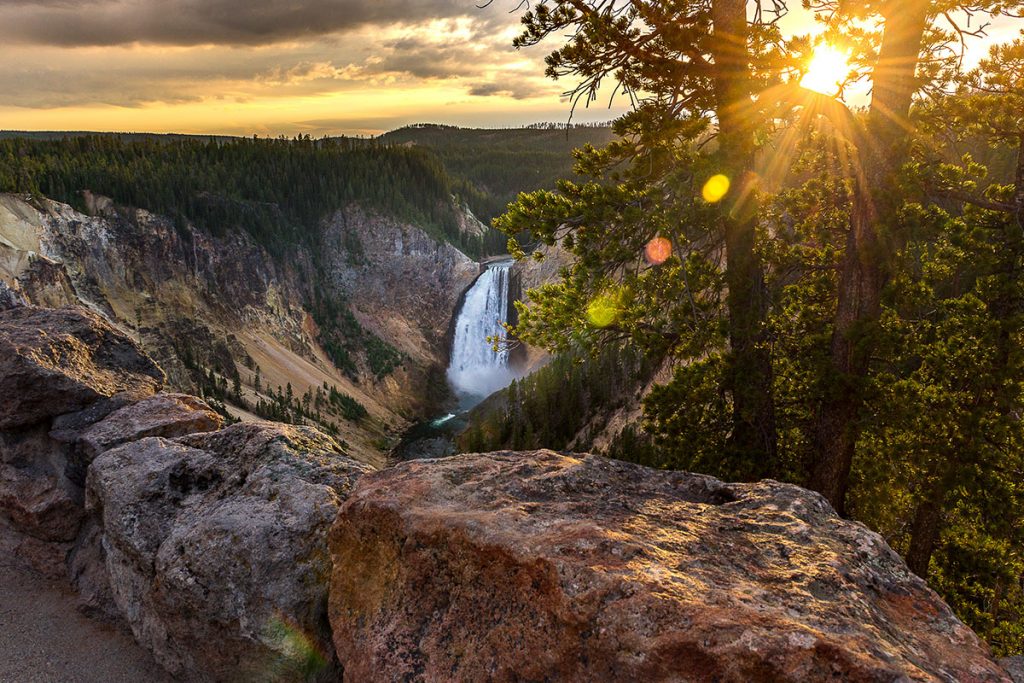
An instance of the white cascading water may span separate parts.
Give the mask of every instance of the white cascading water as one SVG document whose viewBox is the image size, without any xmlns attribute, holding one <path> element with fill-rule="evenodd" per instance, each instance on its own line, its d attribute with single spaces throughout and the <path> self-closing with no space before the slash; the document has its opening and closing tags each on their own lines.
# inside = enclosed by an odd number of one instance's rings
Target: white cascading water
<svg viewBox="0 0 1024 683">
<path fill-rule="evenodd" d="M 457 319 L 448 374 L 449 380 L 456 391 L 464 400 L 480 400 L 505 387 L 516 377 L 509 365 L 509 353 L 507 349 L 493 350 L 493 344 L 488 342 L 489 337 L 505 334 L 501 323 L 509 321 L 509 283 L 512 261 L 503 261 L 489 265 L 467 293 Z"/>
</svg>

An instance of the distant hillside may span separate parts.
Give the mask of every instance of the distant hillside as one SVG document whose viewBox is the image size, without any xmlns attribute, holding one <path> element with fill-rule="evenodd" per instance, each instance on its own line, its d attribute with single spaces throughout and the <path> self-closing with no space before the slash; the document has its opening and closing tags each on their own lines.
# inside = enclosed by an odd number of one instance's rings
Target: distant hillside
<svg viewBox="0 0 1024 683">
<path fill-rule="evenodd" d="M 240 139 L 234 136 L 212 135 L 198 135 L 167 133 L 124 132 L 108 133 L 103 133 L 88 131 L 30 131 L 0 130 L 0 140 L 19 138 L 35 140 L 56 140 L 94 136 L 114 136 L 126 141 L 138 141 L 142 140 L 172 142 L 184 140 L 212 141 L 225 142 Z"/>
<path fill-rule="evenodd" d="M 572 177 L 573 158 L 572 151 L 589 143 L 600 147 L 613 140 L 613 133 L 608 126 L 540 127 L 505 129 L 470 129 L 439 125 L 415 125 L 395 130 L 376 138 L 381 142 L 393 145 L 413 145 L 430 148 L 439 156 L 449 174 L 465 181 L 464 198 L 476 215 L 485 223 L 504 212 L 505 208 L 520 192 L 553 187 L 558 179 Z"/>
<path fill-rule="evenodd" d="M 604 145 L 613 138 L 609 127 L 537 127 L 513 129 L 467 129 L 436 125 L 416 125 L 396 130 L 374 139 L 300 137 L 296 139 L 245 138 L 138 133 L 38 132 L 0 131 L 0 192 L 25 192 L 52 198 L 84 210 L 83 189 L 111 197 L 116 203 L 151 210 L 222 234 L 225 229 L 240 228 L 274 251 L 303 240 L 316 230 L 320 220 L 339 208 L 355 202 L 417 224 L 438 239 L 451 242 L 475 258 L 505 251 L 506 237 L 494 230 L 467 230 L 465 213 L 449 199 L 454 196 L 487 225 L 521 192 L 553 187 L 558 179 L 572 176 L 573 150 L 586 144 Z"/>
<path fill-rule="evenodd" d="M 264 139 L 242 138 L 227 140 L 114 134 L 0 139 L 0 192 L 24 193 L 45 196 L 85 210 L 84 190 L 111 197 L 116 204 L 141 208 L 173 218 L 182 226 L 190 221 L 218 236 L 238 228 L 277 254 L 317 236 L 323 219 L 340 209 L 355 203 L 415 224 L 439 240 L 451 242 L 473 257 L 484 255 L 481 236 L 466 232 L 463 211 L 450 200 L 457 190 L 437 157 L 425 149 L 411 149 L 352 139 Z"/>
</svg>

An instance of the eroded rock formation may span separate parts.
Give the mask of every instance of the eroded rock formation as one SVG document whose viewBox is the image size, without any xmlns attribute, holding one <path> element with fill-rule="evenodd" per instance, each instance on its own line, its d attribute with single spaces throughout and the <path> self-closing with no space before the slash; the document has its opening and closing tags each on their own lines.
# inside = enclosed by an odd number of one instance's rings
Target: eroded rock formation
<svg viewBox="0 0 1024 683">
<path fill-rule="evenodd" d="M 334 658 L 326 616 L 327 580 L 331 567 L 326 541 L 327 531 L 356 480 L 370 468 L 346 457 L 334 440 L 312 429 L 271 423 L 251 423 L 176 439 L 148 438 L 102 453 L 89 469 L 88 506 L 101 518 L 107 567 L 115 602 L 137 638 L 173 674 L 203 674 L 218 680 L 302 680 L 302 669 L 327 666 Z"/>
<path fill-rule="evenodd" d="M 704 476 L 658 471 L 592 456 L 578 458 L 540 452 L 458 456 L 447 460 L 408 463 L 365 477 L 344 506 L 330 537 L 334 564 L 329 615 L 347 680 L 502 681 L 537 680 L 582 681 L 1008 681 L 1006 674 L 991 658 L 986 647 L 873 531 L 839 518 L 819 495 L 776 482 L 730 485 Z"/>
<path fill-rule="evenodd" d="M 32 307 L 18 307 L 0 313 L 0 429 L 10 430 L 36 424 L 48 418 L 81 410 L 101 399 L 126 391 L 142 396 L 154 393 L 163 385 L 164 373 L 134 344 L 97 316 L 80 309 L 43 309 Z"/>
<path fill-rule="evenodd" d="M 129 401 L 154 394 L 163 384 L 163 372 L 135 345 L 95 315 L 82 310 L 54 310 L 19 306 L 0 312 L 0 513 L 18 537 L 9 543 L 33 565 L 51 575 L 60 572 L 68 546 L 78 535 L 84 515 L 79 463 L 84 461 L 75 445 L 79 432 L 97 423 Z"/>
<path fill-rule="evenodd" d="M 167 374 L 167 387 L 197 394 L 211 369 L 231 383 L 237 372 L 241 396 L 251 410 L 259 401 L 273 402 L 276 389 L 291 386 L 297 398 L 328 385 L 358 400 L 375 419 L 373 425 L 323 411 L 321 424 L 350 444 L 352 454 L 366 462 L 384 463 L 380 442 L 396 438 L 427 405 L 432 373 L 444 370 L 447 350 L 444 335 L 460 292 L 473 281 L 477 265 L 452 245 L 432 237 L 416 225 L 353 206 L 343 208 L 317 225 L 305 226 L 308 240 L 296 242 L 285 258 L 272 255 L 245 232 L 226 226 L 209 226 L 216 233 L 143 210 L 117 206 L 106 197 L 86 193 L 87 215 L 57 201 L 0 193 L 0 280 L 12 286 L 0 290 L 0 310 L 22 299 L 39 306 L 86 305 L 136 338 Z M 341 311 L 353 313 L 361 331 L 345 319 L 345 353 L 355 365 L 337 369 L 339 339 L 333 337 L 334 363 L 323 346 L 324 336 L 316 321 L 339 320 Z M 402 351 L 402 364 L 381 378 L 371 370 L 367 345 L 384 339 Z M 329 302 L 332 313 L 315 316 L 314 301 Z"/>
<path fill-rule="evenodd" d="M 182 680 L 306 680 L 311 674 L 330 677 L 336 666 L 326 613 L 330 559 L 325 539 L 340 505 L 358 477 L 371 469 L 347 457 L 338 442 L 312 428 L 259 422 L 222 427 L 224 420 L 201 400 L 188 395 L 158 393 L 164 374 L 131 340 L 85 310 L 49 310 L 19 305 L 0 314 L 0 388 L 0 534 L 0 552 L 12 554 L 50 577 L 68 579 L 79 595 L 79 607 L 91 615 L 123 622 L 166 669 Z"/>
</svg>

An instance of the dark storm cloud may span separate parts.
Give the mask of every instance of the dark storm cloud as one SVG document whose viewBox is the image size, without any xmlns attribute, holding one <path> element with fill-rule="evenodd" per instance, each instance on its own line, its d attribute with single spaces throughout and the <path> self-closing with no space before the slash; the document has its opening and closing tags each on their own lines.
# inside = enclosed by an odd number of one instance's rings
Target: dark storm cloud
<svg viewBox="0 0 1024 683">
<path fill-rule="evenodd" d="M 135 43 L 187 46 L 204 44 L 261 45 L 340 32 L 370 25 L 420 22 L 468 15 L 484 22 L 488 19 L 507 21 L 507 14 L 495 7 L 480 11 L 473 0 L 86 0 L 0 0 L 0 37 L 2 41 L 61 46 L 108 46 Z"/>
</svg>

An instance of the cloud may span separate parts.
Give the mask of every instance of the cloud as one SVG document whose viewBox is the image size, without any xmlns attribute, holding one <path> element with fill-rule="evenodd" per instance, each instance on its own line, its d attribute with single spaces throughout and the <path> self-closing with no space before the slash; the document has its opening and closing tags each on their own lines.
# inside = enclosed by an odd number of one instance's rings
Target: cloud
<svg viewBox="0 0 1024 683">
<path fill-rule="evenodd" d="M 507 15 L 498 6 L 480 10 L 472 0 L 78 0 L 0 0 L 0 40 L 7 42 L 67 46 L 109 46 L 139 43 L 144 44 L 186 46 L 213 44 L 222 45 L 264 45 L 343 32 L 367 26 L 419 22 L 457 17 L 474 17 L 490 22 L 507 23 Z"/>
<path fill-rule="evenodd" d="M 552 94 L 552 88 L 536 82 L 523 80 L 514 83 L 502 82 L 481 82 L 470 85 L 468 92 L 471 96 L 484 97 L 509 97 L 514 99 L 521 100 Z"/>
<path fill-rule="evenodd" d="M 510 46 L 520 15 L 507 13 L 517 0 L 501 0 L 481 10 L 473 0 L 0 0 L 0 110 L 5 126 L 81 128 L 83 112 L 97 128 L 208 130 L 242 133 L 374 131 L 425 119 L 455 121 L 462 115 L 478 126 L 485 111 L 536 111 L 545 97 L 557 109 L 559 87 L 543 78 L 544 49 L 517 51 Z M 524 114 L 527 122 L 543 118 Z"/>
<path fill-rule="evenodd" d="M 528 56 L 511 48 L 501 31 L 492 32 L 484 21 L 466 18 L 432 19 L 419 24 L 358 29 L 339 40 L 332 36 L 266 46 L 202 46 L 186 47 L 128 46 L 81 48 L 0 45 L 0 93 L 0 105 L 40 109 L 95 105 L 130 107 L 193 102 L 202 100 L 243 102 L 258 99 L 277 99 L 336 95 L 356 90 L 379 89 L 382 93 L 427 88 L 444 88 L 450 98 L 453 90 L 521 100 L 546 93 L 554 96 L 554 85 L 543 81 L 540 50 Z"/>
</svg>

